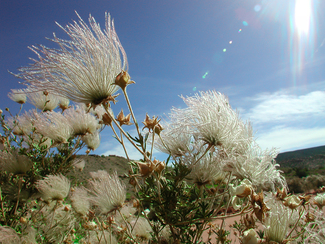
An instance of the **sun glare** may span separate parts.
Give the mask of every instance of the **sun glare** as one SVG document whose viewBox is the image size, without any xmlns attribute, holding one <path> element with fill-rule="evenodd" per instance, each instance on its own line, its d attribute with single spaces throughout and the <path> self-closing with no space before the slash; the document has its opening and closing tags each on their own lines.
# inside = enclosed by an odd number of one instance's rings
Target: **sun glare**
<svg viewBox="0 0 325 244">
<path fill-rule="evenodd" d="M 312 9 L 311 4 L 312 6 L 312 0 L 296 0 L 295 5 L 295 10 L 294 19 L 295 27 L 299 33 L 300 34 L 308 34 L 309 30 L 311 17 Z"/>
</svg>

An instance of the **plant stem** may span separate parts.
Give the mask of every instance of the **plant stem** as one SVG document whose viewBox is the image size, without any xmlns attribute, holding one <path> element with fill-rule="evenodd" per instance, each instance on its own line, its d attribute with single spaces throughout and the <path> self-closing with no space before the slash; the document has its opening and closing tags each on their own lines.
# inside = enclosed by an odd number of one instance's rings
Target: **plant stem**
<svg viewBox="0 0 325 244">
<path fill-rule="evenodd" d="M 145 153 L 145 152 L 140 149 L 127 134 L 122 128 L 116 120 L 111 114 L 106 107 L 105 109 L 107 113 L 110 117 L 111 119 L 118 128 L 122 133 L 135 148 L 144 156 L 144 158 L 150 162 L 150 160 Z"/>
<path fill-rule="evenodd" d="M 155 133 L 153 128 L 152 144 L 151 145 L 150 159 L 151 161 L 152 159 L 153 149 L 154 145 Z"/>
<path fill-rule="evenodd" d="M 125 224 L 127 228 L 128 235 L 131 239 L 137 243 L 135 240 L 135 239 L 132 235 L 132 231 L 130 231 L 129 224 L 125 219 L 121 212 L 120 213 L 120 209 L 118 209 L 118 211 L 121 217 L 125 223 Z"/>
<path fill-rule="evenodd" d="M 5 218 L 4 203 L 2 197 L 2 192 L 0 187 L 0 195 L 1 209 L 4 220 L 7 218 Z"/>
<path fill-rule="evenodd" d="M 17 176 L 19 177 L 18 182 L 18 189 L 17 200 L 15 206 L 14 213 L 13 213 L 15 216 L 18 207 L 20 195 L 22 185 L 23 179 L 21 176 Z"/>
<path fill-rule="evenodd" d="M 294 230 L 296 229 L 297 225 L 301 218 L 304 212 L 304 210 L 302 210 L 297 221 L 296 222 L 293 228 L 292 228 L 290 232 L 286 238 L 287 239 L 289 239 Z"/>
<path fill-rule="evenodd" d="M 206 154 L 213 146 L 211 143 L 206 149 L 202 155 L 191 165 L 191 168 L 193 168 L 195 164 L 199 162 Z"/>
<path fill-rule="evenodd" d="M 127 152 L 123 139 L 123 135 L 121 131 L 120 132 L 121 138 L 120 136 L 121 140 L 121 143 L 123 147 L 124 151 L 128 161 L 130 161 L 130 159 Z"/>
<path fill-rule="evenodd" d="M 137 130 L 137 132 L 140 137 L 141 134 L 140 133 L 139 126 L 133 112 L 133 110 L 130 102 L 126 91 L 126 87 L 123 89 L 122 90 L 124 95 L 128 106 L 130 112 L 135 125 Z"/>
</svg>

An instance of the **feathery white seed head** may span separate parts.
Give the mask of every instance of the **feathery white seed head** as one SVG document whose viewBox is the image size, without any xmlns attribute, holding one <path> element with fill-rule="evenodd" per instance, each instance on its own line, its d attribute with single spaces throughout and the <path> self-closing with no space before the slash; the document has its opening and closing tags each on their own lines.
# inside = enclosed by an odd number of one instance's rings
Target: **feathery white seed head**
<svg viewBox="0 0 325 244">
<path fill-rule="evenodd" d="M 192 97 L 181 97 L 189 108 L 183 109 L 178 109 L 174 108 L 172 112 L 172 118 L 182 124 L 189 126 L 193 135 L 210 145 L 221 147 L 230 151 L 242 151 L 248 147 L 253 138 L 252 131 L 248 123 L 241 121 L 237 113 L 232 109 L 226 96 L 220 93 L 213 91 L 209 91 L 207 92 L 201 92 Z"/>
<path fill-rule="evenodd" d="M 64 96 L 75 102 L 85 103 L 89 103 L 95 106 L 106 100 L 120 88 L 113 84 L 118 74 L 123 70 L 128 70 L 127 58 L 126 54 L 115 31 L 114 24 L 109 14 L 106 12 L 106 25 L 103 31 L 100 26 L 90 14 L 89 19 L 89 26 L 84 22 L 78 14 L 79 22 L 75 21 L 65 27 L 58 25 L 70 38 L 70 40 L 58 39 L 54 33 L 53 42 L 59 45 L 60 49 L 53 49 L 42 46 L 29 48 L 38 55 L 39 60 L 33 60 L 36 62 L 29 67 L 19 69 L 20 73 L 16 76 L 23 79 L 34 89 L 40 91 L 45 90 L 49 92 Z"/>
<path fill-rule="evenodd" d="M 137 237 L 137 239 L 141 240 L 142 241 L 148 241 L 151 239 L 151 235 L 150 232 L 152 232 L 152 229 L 150 225 L 147 220 L 148 219 L 142 218 L 140 217 L 139 219 L 131 221 L 130 223 L 133 228 L 132 230 L 132 234 Z"/>
<path fill-rule="evenodd" d="M 90 134 L 89 133 L 83 136 L 82 137 L 82 141 L 85 142 L 88 148 L 88 149 L 93 150 L 97 149 L 99 147 L 100 143 L 100 136 L 98 131 L 94 132 L 96 133 Z"/>
<path fill-rule="evenodd" d="M 41 110 L 44 111 L 51 111 L 55 109 L 58 106 L 59 100 L 57 96 L 52 94 L 53 93 L 49 94 L 48 92 L 38 91 L 34 91 L 34 89 L 28 88 L 24 90 L 28 98 L 29 103 L 33 104 L 36 108 Z"/>
<path fill-rule="evenodd" d="M 9 173 L 20 174 L 24 174 L 30 169 L 31 169 L 33 163 L 32 162 L 28 157 L 24 155 L 20 155 L 17 150 L 10 150 L 9 152 L 5 151 L 0 151 L 0 165 L 1 170 L 6 171 Z"/>
<path fill-rule="evenodd" d="M 111 175 L 107 174 L 105 175 L 103 174 L 100 178 L 89 181 L 90 186 L 88 191 L 91 193 L 90 200 L 93 204 L 99 207 L 102 214 L 107 213 L 115 209 L 118 209 L 122 207 L 124 202 L 126 198 L 126 192 L 124 183 L 122 183 L 118 177 L 116 172 Z"/>
<path fill-rule="evenodd" d="M 72 206 L 76 212 L 84 216 L 88 213 L 90 208 L 90 204 L 89 199 L 88 192 L 85 188 L 81 187 L 77 187 L 73 189 L 73 190 L 70 197 Z"/>
<path fill-rule="evenodd" d="M 11 92 L 8 93 L 8 96 L 11 100 L 20 104 L 24 104 L 26 102 L 27 98 L 25 92 L 21 89 L 11 89 Z"/>
<path fill-rule="evenodd" d="M 98 120 L 91 114 L 86 112 L 85 110 L 78 106 L 74 107 L 71 107 L 65 110 L 63 114 L 65 118 L 66 118 L 73 129 L 74 136 L 75 135 L 85 135 L 88 133 L 95 133 L 98 128 Z"/>
<path fill-rule="evenodd" d="M 35 185 L 38 190 L 42 195 L 43 200 L 62 200 L 67 197 L 68 194 L 70 189 L 70 183 L 68 179 L 64 176 L 61 174 L 57 174 L 59 175 L 49 175 L 47 176 L 42 180 L 37 181 Z"/>
<path fill-rule="evenodd" d="M 68 119 L 65 115 L 58 112 L 50 111 L 52 112 L 41 113 L 43 114 L 38 114 L 38 118 L 35 122 L 35 127 L 37 132 L 47 137 L 51 138 L 54 142 L 59 143 L 66 143 L 70 138 L 74 136 L 74 130 Z"/>
<path fill-rule="evenodd" d="M 84 159 L 77 158 L 75 159 L 74 160 L 72 164 L 72 166 L 80 171 L 82 171 L 84 169 L 86 162 Z"/>
<path fill-rule="evenodd" d="M 13 118 L 12 117 L 8 118 L 7 122 L 9 126 L 12 130 L 13 134 L 18 135 L 27 135 L 32 132 L 33 128 L 33 125 L 37 117 L 35 115 L 36 111 L 34 110 L 30 110 L 32 111 L 27 111 L 23 114 Z"/>
<path fill-rule="evenodd" d="M 265 198 L 266 206 L 271 210 L 268 213 L 264 223 L 266 227 L 265 232 L 265 236 L 268 240 L 280 243 L 285 239 L 290 229 L 290 225 L 295 223 L 298 217 L 298 215 L 293 214 L 294 212 L 299 213 L 295 210 L 292 210 L 284 205 L 282 201 L 278 200 L 269 193 Z"/>
</svg>

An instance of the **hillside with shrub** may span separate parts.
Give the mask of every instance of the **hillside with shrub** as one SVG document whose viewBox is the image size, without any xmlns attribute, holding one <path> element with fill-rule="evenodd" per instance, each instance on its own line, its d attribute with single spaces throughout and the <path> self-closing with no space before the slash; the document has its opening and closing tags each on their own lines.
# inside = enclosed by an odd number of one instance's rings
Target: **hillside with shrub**
<svg viewBox="0 0 325 244">
<path fill-rule="evenodd" d="M 321 147 L 316 147 L 305 149 L 282 153 L 277 156 L 276 160 L 284 174 L 287 180 L 288 185 L 291 192 L 297 193 L 312 192 L 320 187 L 325 185 L 325 146 L 319 146 Z"/>
</svg>

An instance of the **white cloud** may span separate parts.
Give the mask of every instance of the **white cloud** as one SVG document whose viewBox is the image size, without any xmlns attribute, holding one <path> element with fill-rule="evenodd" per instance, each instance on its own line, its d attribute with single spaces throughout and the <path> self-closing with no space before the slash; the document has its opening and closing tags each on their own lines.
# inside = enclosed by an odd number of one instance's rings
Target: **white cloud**
<svg viewBox="0 0 325 244">
<path fill-rule="evenodd" d="M 245 100 L 254 103 L 251 107 L 245 106 L 247 112 L 241 115 L 246 119 L 248 119 L 252 122 L 254 130 L 258 129 L 258 132 L 256 133 L 257 141 L 262 148 L 269 148 L 274 147 L 279 148 L 281 152 L 285 151 L 322 145 L 325 145 L 325 92 L 317 90 L 311 91 L 299 95 L 293 94 L 292 90 L 287 89 L 278 91 L 273 93 L 266 93 L 258 94 L 251 98 Z"/>
<path fill-rule="evenodd" d="M 99 147 L 95 152 L 96 154 L 108 156 L 109 155 L 114 155 L 119 156 L 126 157 L 126 155 L 122 145 L 118 142 L 118 140 L 113 137 L 113 132 L 112 132 L 110 127 L 108 127 L 102 132 L 101 133 L 101 143 Z M 142 157 L 139 151 L 124 137 L 123 136 L 123 140 L 130 159 L 137 160 L 141 158 L 143 158 Z M 127 132 L 133 137 L 137 134 L 135 129 L 131 129 L 131 130 Z M 118 135 L 120 134 L 117 130 Z"/>
<path fill-rule="evenodd" d="M 119 156 L 126 157 L 126 155 L 123 148 L 121 144 L 119 144 L 116 140 L 116 143 L 107 143 L 105 146 L 110 149 L 104 151 L 104 152 L 101 154 L 106 156 L 113 155 Z M 125 142 L 125 146 L 130 159 L 133 160 L 138 160 L 142 158 L 144 158 L 143 157 L 137 149 L 128 142 Z"/>
<path fill-rule="evenodd" d="M 314 147 L 315 146 L 324 145 L 325 139 L 325 127 L 321 128 L 305 128 L 285 127 L 277 126 L 257 135 L 257 143 L 264 149 L 274 147 L 278 148 L 281 152 L 286 151 L 294 150 L 302 148 Z"/>
<path fill-rule="evenodd" d="M 249 109 L 247 113 L 244 116 L 252 121 L 254 124 L 270 122 L 285 122 L 289 120 L 298 120 L 307 118 L 311 116 L 324 116 L 325 106 L 325 92 L 321 91 L 315 91 L 308 93 L 304 95 L 294 95 L 284 91 L 280 91 L 272 94 L 260 94 L 250 100 L 252 100 L 257 103 L 253 108 Z"/>
</svg>

